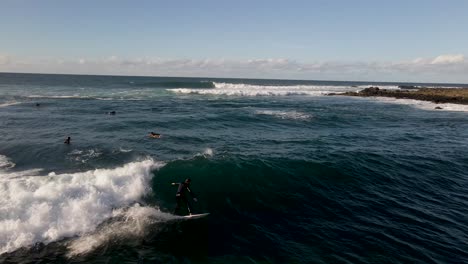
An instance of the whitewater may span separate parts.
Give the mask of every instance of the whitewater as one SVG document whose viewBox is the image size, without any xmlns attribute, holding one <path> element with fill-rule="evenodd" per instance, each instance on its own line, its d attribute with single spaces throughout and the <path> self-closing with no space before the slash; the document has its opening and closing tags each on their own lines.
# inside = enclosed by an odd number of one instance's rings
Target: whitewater
<svg viewBox="0 0 468 264">
<path fill-rule="evenodd" d="M 10 174 L 7 170 L 1 171 L 0 199 L 0 253 L 10 252 L 19 248 L 33 245 L 37 242 L 47 243 L 88 233 L 95 230 L 99 224 L 115 215 L 117 210 L 134 205 L 146 194 L 151 191 L 147 184 L 153 175 L 151 171 L 164 165 L 152 160 L 145 161 L 128 163 L 122 167 L 111 169 L 98 169 L 90 171 L 67 174 L 56 174 L 52 172 L 45 176 L 34 175 L 20 176 L 16 173 Z"/>
</svg>

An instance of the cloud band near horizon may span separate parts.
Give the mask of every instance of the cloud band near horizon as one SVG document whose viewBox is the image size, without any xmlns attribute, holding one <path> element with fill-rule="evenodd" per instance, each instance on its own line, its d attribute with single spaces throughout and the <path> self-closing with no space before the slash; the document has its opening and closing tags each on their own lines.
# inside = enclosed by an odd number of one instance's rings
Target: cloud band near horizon
<svg viewBox="0 0 468 264">
<path fill-rule="evenodd" d="M 276 59 L 250 59 L 246 60 L 220 59 L 174 59 L 152 58 L 139 58 L 131 59 L 114 56 L 106 58 L 82 58 L 74 59 L 68 58 L 64 59 L 46 58 L 22 58 L 11 55 L 0 55 L 0 72 L 9 72 L 53 73 L 62 74 L 128 75 L 141 76 L 175 76 L 198 77 L 269 78 L 292 79 L 319 79 L 342 80 L 384 81 L 438 82 L 453 83 L 468 83 L 468 62 L 463 54 L 447 54 L 429 58 L 420 58 L 404 61 L 375 61 L 371 62 L 357 61 L 352 62 L 334 61 L 327 61 L 308 63 L 300 62 L 293 60 L 280 58 Z"/>
</svg>

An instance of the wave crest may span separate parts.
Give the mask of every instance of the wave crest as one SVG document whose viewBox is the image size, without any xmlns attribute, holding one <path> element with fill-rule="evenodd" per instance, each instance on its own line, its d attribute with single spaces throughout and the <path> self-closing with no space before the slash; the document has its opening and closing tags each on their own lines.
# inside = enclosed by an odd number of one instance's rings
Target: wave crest
<svg viewBox="0 0 468 264">
<path fill-rule="evenodd" d="M 215 84 L 213 82 L 209 81 L 163 81 L 159 82 L 153 82 L 139 83 L 135 83 L 134 86 L 141 87 L 152 87 L 173 88 L 215 88 Z"/>
<path fill-rule="evenodd" d="M 358 91 L 371 86 L 370 85 L 360 86 L 343 86 L 321 85 L 295 85 L 283 86 L 261 85 L 256 85 L 240 83 L 241 84 L 229 83 L 218 83 L 214 82 L 215 87 L 211 89 L 191 89 L 187 88 L 167 89 L 169 91 L 177 93 L 186 94 L 218 95 L 241 96 L 285 96 L 296 95 L 319 96 L 326 95 L 332 93 L 342 93 L 352 91 Z M 399 89 L 398 86 L 380 86 L 385 89 Z"/>
</svg>

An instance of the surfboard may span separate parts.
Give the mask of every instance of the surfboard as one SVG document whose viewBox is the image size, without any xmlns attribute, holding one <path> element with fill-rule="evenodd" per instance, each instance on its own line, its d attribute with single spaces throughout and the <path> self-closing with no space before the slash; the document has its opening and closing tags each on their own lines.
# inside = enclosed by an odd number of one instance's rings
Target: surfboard
<svg viewBox="0 0 468 264">
<path fill-rule="evenodd" d="M 204 213 L 202 214 L 194 214 L 183 216 L 184 218 L 193 219 L 201 218 L 206 216 L 210 214 L 211 213 Z"/>
</svg>

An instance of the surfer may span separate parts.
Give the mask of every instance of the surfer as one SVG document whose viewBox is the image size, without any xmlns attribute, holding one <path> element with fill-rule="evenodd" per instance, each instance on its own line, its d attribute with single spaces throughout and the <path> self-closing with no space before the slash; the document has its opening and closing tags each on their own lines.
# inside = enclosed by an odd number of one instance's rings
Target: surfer
<svg viewBox="0 0 468 264">
<path fill-rule="evenodd" d="M 63 142 L 66 144 L 70 144 L 71 138 L 72 137 L 67 137 L 67 139 Z"/>
<path fill-rule="evenodd" d="M 149 137 L 154 138 L 160 138 L 161 136 L 162 135 L 157 133 L 151 132 L 150 131 Z"/>
<path fill-rule="evenodd" d="M 184 204 L 187 205 L 188 211 L 191 216 L 192 213 L 192 209 L 190 203 L 187 198 L 187 193 L 191 193 L 190 194 L 193 199 L 193 201 L 198 202 L 198 201 L 195 195 L 190 188 L 189 189 L 191 183 L 191 179 L 187 178 L 184 182 L 180 183 L 172 183 L 173 187 L 178 185 L 178 187 L 176 195 L 176 200 L 177 204 L 174 213 L 175 215 L 179 211 Z"/>
</svg>

